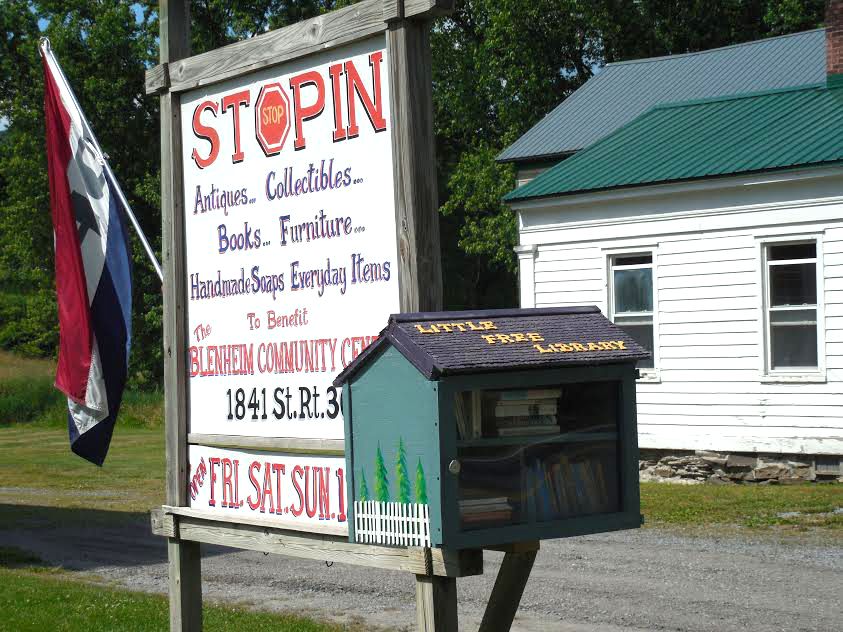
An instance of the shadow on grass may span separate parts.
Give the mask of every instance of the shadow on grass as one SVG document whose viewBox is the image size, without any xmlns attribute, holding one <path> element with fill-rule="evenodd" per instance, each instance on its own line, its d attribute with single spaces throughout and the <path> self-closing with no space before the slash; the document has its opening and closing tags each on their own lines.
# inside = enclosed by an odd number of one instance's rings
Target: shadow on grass
<svg viewBox="0 0 843 632">
<path fill-rule="evenodd" d="M 151 533 L 149 513 L 112 511 L 23 505 L 0 504 L 0 565 L 4 565 L 4 551 L 10 551 L 9 560 L 20 559 L 20 555 L 28 555 L 51 566 L 76 571 L 93 571 L 107 567 L 128 567 L 167 564 L 167 539 Z M 224 547 L 202 545 L 202 558 L 224 554 L 231 551 Z"/>
</svg>

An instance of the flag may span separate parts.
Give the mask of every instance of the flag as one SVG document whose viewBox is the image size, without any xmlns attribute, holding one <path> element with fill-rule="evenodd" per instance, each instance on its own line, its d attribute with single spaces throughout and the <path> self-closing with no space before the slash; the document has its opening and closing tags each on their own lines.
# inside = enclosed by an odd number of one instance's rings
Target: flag
<svg viewBox="0 0 843 632">
<path fill-rule="evenodd" d="M 131 258 L 119 188 L 106 166 L 92 133 L 53 55 L 48 50 L 42 55 L 45 77 L 45 123 L 52 220 L 54 229 L 56 284 L 60 338 L 55 386 L 67 396 L 69 439 L 74 453 L 98 465 L 105 461 L 126 380 L 131 336 Z"/>
</svg>

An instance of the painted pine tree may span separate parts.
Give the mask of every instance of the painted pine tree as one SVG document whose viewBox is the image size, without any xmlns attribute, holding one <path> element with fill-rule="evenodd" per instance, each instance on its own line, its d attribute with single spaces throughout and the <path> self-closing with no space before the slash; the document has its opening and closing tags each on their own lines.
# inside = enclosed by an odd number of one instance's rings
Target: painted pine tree
<svg viewBox="0 0 843 632">
<path fill-rule="evenodd" d="M 382 502 L 389 502 L 390 498 L 388 476 L 380 446 L 378 443 L 376 458 L 375 471 L 375 479 L 374 488 L 375 500 Z"/>
<path fill-rule="evenodd" d="M 364 502 L 369 500 L 369 492 L 365 476 L 365 471 L 361 469 L 361 479 L 357 501 Z"/>
<path fill-rule="evenodd" d="M 419 458 L 416 470 L 415 487 L 415 495 L 416 503 L 423 504 L 427 504 L 428 502 L 424 472 L 421 460 Z"/>
<path fill-rule="evenodd" d="M 397 501 L 400 503 L 410 503 L 411 499 L 410 492 L 410 484 L 406 460 L 406 454 L 402 438 L 399 438 L 399 443 L 396 458 L 396 469 Z"/>
</svg>

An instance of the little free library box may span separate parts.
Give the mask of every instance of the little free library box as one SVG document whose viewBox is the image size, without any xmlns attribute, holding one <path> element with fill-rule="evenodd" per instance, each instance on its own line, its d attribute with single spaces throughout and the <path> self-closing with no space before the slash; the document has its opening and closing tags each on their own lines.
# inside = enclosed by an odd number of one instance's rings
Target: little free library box
<svg viewBox="0 0 843 632">
<path fill-rule="evenodd" d="M 378 338 L 337 377 L 333 385 L 343 387 L 347 474 L 353 501 L 348 531 L 352 542 L 465 549 L 640 527 L 635 393 L 636 363 L 650 355 L 626 333 L 603 316 L 596 307 L 561 308 L 394 314 Z"/>
</svg>

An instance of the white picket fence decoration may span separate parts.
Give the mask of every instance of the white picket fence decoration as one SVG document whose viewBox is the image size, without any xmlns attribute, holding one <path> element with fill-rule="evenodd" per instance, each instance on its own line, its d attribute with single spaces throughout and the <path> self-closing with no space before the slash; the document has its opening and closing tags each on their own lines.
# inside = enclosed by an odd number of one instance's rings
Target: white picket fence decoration
<svg viewBox="0 0 843 632">
<path fill-rule="evenodd" d="M 365 501 L 354 501 L 355 541 L 361 543 L 372 543 L 405 546 L 430 546 L 430 526 L 428 505 L 391 502 Z"/>
</svg>

